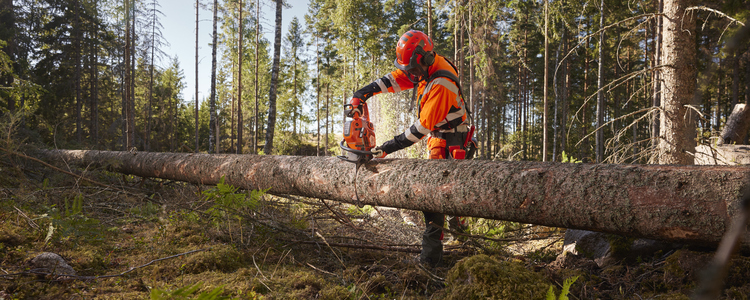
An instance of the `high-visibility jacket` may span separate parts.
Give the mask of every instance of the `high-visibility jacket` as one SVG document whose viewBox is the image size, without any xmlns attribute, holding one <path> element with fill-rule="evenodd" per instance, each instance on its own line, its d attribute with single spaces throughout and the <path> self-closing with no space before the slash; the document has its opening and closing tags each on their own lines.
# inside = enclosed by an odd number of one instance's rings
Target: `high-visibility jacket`
<svg viewBox="0 0 750 300">
<path fill-rule="evenodd" d="M 417 89 L 417 99 L 419 119 L 403 133 L 384 143 L 381 147 L 384 152 L 391 153 L 410 146 L 419 141 L 432 131 L 447 130 L 453 130 L 466 121 L 467 113 L 464 101 L 459 91 L 459 85 L 451 79 L 444 77 L 438 77 L 428 82 L 426 78 L 419 82 Z M 396 93 L 414 88 L 414 84 L 409 80 L 407 75 L 402 70 L 395 70 L 356 92 L 354 96 L 364 100 L 381 93 Z M 456 71 L 444 56 L 436 55 L 435 61 L 428 69 L 429 78 L 439 70 L 445 70 L 457 76 Z"/>
</svg>

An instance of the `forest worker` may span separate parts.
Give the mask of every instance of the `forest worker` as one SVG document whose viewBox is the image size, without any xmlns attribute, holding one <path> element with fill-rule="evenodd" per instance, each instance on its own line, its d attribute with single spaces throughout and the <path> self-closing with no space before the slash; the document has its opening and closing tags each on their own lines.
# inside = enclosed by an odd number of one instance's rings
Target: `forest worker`
<svg viewBox="0 0 750 300">
<path fill-rule="evenodd" d="M 445 159 L 452 158 L 463 159 L 461 151 L 451 152 L 456 149 L 467 150 L 463 148 L 469 134 L 469 127 L 467 123 L 467 110 L 462 96 L 455 66 L 443 56 L 436 54 L 433 50 L 433 41 L 421 31 L 411 30 L 400 36 L 396 49 L 395 70 L 355 92 L 351 101 L 356 111 L 356 105 L 379 93 L 396 93 L 417 87 L 418 120 L 403 133 L 375 148 L 376 157 L 382 158 L 386 155 L 413 145 L 429 134 L 428 146 L 430 153 L 430 159 Z M 421 263 L 434 267 L 441 263 L 443 246 L 441 241 L 443 237 L 442 227 L 445 223 L 445 214 L 423 211 L 426 228 L 423 234 L 422 250 L 419 259 Z M 460 218 L 451 218 L 451 228 L 455 230 L 463 229 Z"/>
</svg>

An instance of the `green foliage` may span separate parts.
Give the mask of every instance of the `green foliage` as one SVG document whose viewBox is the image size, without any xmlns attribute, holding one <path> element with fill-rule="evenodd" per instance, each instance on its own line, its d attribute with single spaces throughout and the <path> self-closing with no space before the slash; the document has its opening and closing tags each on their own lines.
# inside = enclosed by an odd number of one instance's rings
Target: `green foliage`
<svg viewBox="0 0 750 300">
<path fill-rule="evenodd" d="M 554 286 L 550 286 L 546 296 L 546 300 L 569 300 L 568 295 L 570 291 L 570 287 L 574 284 L 579 277 L 580 276 L 576 276 L 569 278 L 565 279 L 559 297 L 555 297 L 555 291 Z"/>
<path fill-rule="evenodd" d="M 572 156 L 568 157 L 564 150 L 561 154 L 561 162 L 566 163 L 581 163 L 582 161 L 577 159 L 573 157 Z"/>
<path fill-rule="evenodd" d="M 205 212 L 208 213 L 215 224 L 218 224 L 232 218 L 242 221 L 244 217 L 243 216 L 257 208 L 259 199 L 265 194 L 265 191 L 250 191 L 249 195 L 244 192 L 238 192 L 239 188 L 224 183 L 226 178 L 222 176 L 219 183 L 214 187 L 203 192 L 204 200 L 212 202 L 214 204 Z"/>
<path fill-rule="evenodd" d="M 48 228 L 48 233 L 45 242 L 49 242 L 53 238 L 55 233 L 63 240 L 72 240 L 77 243 L 98 243 L 104 241 L 104 234 L 97 219 L 87 217 L 84 213 L 83 206 L 83 196 L 79 194 L 71 201 L 65 200 L 62 211 L 53 205 L 51 212 L 51 222 Z"/>
<path fill-rule="evenodd" d="M 250 198 L 246 193 L 238 192 L 239 188 L 224 183 L 226 178 L 222 176 L 219 183 L 214 187 L 203 192 L 204 200 L 209 201 L 213 201 L 216 206 L 235 209 L 247 208 L 252 210 L 256 208 L 258 204 L 258 200 L 265 192 L 253 191 L 250 194 Z"/>
<path fill-rule="evenodd" d="M 223 285 L 207 292 L 202 292 L 197 295 L 194 294 L 201 288 L 202 284 L 201 283 L 197 283 L 191 286 L 184 287 L 171 291 L 167 291 L 159 289 L 153 289 L 150 294 L 150 299 L 153 300 L 216 300 L 235 299 L 233 298 L 221 295 L 224 290 Z M 255 297 L 250 299 L 256 299 Z"/>
</svg>

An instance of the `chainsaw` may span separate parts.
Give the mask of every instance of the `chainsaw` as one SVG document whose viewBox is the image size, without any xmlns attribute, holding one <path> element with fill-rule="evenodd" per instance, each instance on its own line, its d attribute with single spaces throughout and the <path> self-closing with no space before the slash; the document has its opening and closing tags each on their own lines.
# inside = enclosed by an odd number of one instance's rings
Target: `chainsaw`
<svg viewBox="0 0 750 300">
<path fill-rule="evenodd" d="M 374 153 L 370 151 L 376 146 L 374 127 L 369 118 L 369 110 L 366 102 L 354 98 L 351 103 L 344 106 L 346 116 L 351 119 L 345 121 L 343 133 L 344 138 L 339 145 L 342 150 L 346 151 L 346 155 L 338 156 L 338 158 L 355 164 L 354 184 L 356 205 L 362 209 L 363 206 L 358 197 L 356 186 L 356 180 L 359 167 L 372 159 Z M 357 110 L 361 106 L 362 111 Z"/>
</svg>

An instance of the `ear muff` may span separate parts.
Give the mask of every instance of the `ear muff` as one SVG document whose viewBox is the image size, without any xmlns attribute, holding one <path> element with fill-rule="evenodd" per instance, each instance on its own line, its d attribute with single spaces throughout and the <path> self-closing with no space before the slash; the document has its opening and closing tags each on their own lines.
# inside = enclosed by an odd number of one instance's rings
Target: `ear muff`
<svg viewBox="0 0 750 300">
<path fill-rule="evenodd" d="M 427 66 L 431 66 L 434 63 L 435 59 L 434 53 L 430 51 L 424 54 L 421 59 L 421 63 Z"/>
<path fill-rule="evenodd" d="M 433 52 L 427 52 L 421 47 L 423 46 L 417 46 L 415 50 L 413 55 L 417 54 L 421 55 L 420 62 L 422 64 L 428 66 L 430 66 L 434 63 L 435 57 Z"/>
</svg>

